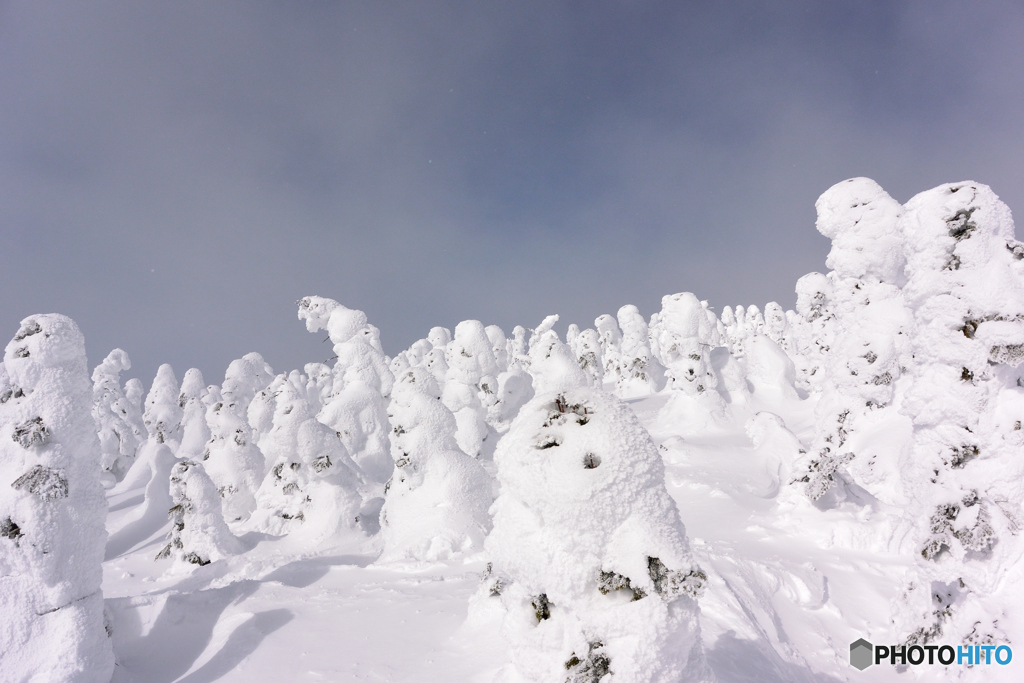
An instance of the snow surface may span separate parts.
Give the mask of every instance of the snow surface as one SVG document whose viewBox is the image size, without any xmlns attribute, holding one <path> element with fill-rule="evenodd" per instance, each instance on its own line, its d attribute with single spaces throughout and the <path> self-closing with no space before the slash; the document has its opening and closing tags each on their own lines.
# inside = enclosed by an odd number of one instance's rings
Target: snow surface
<svg viewBox="0 0 1024 683">
<path fill-rule="evenodd" d="M 939 186 L 900 206 L 873 181 L 857 177 L 828 189 L 817 202 L 817 229 L 833 241 L 825 271 L 798 280 L 795 312 L 775 304 L 713 307 L 690 292 L 668 295 L 648 321 L 631 305 L 558 336 L 552 314 L 531 330 L 464 321 L 452 331 L 438 326 L 393 359 L 383 355 L 379 332 L 362 313 L 320 296 L 301 299 L 298 313 L 310 332 L 327 329 L 338 359 L 277 374 L 254 352 L 232 363 L 218 388 L 190 369 L 179 387 L 172 368 L 162 365 L 147 395 L 138 379 L 120 385 L 128 356 L 117 350 L 95 369 L 91 397 L 78 328 L 61 315 L 26 318 L 0 369 L 0 599 L 20 620 L 1 627 L 0 681 L 106 679 L 112 645 L 115 682 L 414 681 L 621 683 L 628 681 L 791 681 L 1022 680 L 1019 660 L 1005 666 L 850 667 L 849 643 L 1016 644 L 1023 642 L 1024 486 L 1024 245 L 1016 241 L 1009 211 L 984 184 L 965 182 Z M 82 595 L 80 631 L 38 628 L 25 597 L 52 595 L 55 604 Z M 33 474 L 34 462 L 67 473 L 68 506 L 59 524 L 33 532 L 31 522 L 64 494 L 60 480 Z M 70 651 L 68 672 L 93 656 L 93 679 L 37 664 L 50 652 Z M 86 423 L 91 407 L 95 428 L 71 445 L 58 430 Z M 21 555 L 44 547 L 47 532 L 60 556 L 38 555 L 38 572 Z M 107 498 L 105 554 L 99 529 L 101 481 Z M 33 319 L 62 343 L 40 346 Z M 104 641 L 96 586 L 102 568 Z M 48 400 L 47 381 L 70 397 Z M 37 411 L 52 432 L 32 427 Z"/>
</svg>

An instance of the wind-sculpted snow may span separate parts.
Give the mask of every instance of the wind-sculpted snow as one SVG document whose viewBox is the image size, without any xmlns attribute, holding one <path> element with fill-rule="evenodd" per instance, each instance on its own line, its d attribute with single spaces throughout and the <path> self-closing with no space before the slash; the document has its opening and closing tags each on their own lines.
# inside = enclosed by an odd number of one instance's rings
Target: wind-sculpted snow
<svg viewBox="0 0 1024 683">
<path fill-rule="evenodd" d="M 0 679 L 110 680 L 110 642 L 114 643 L 117 682 L 351 680 L 595 683 L 694 680 L 787 682 L 853 680 L 849 643 L 1014 645 L 1024 639 L 1024 540 L 1024 244 L 1016 240 L 1009 211 L 987 186 L 969 181 L 940 186 L 901 205 L 870 179 L 853 177 L 826 190 L 816 204 L 818 231 L 833 242 L 822 271 L 797 280 L 795 311 L 774 302 L 717 308 L 690 292 L 671 293 L 648 319 L 632 304 L 559 334 L 559 315 L 508 331 L 474 320 L 436 328 L 391 359 L 384 354 L 379 332 L 362 312 L 317 295 L 299 300 L 299 317 L 311 332 L 326 330 L 335 355 L 277 375 L 256 352 L 230 363 L 221 386 L 205 386 L 197 370 L 185 372 L 180 388 L 170 366 L 162 366 L 148 391 L 136 378 L 121 384 L 128 355 L 117 349 L 95 368 L 90 394 L 81 336 L 63 316 L 31 316 L 18 330 L 0 367 L 0 604 L 0 669 Z M 874 666 L 871 680 L 1020 680 L 1015 661 L 1008 666 Z M 105 617 L 99 591 L 101 481 L 109 502 L 104 572 Z"/>
</svg>

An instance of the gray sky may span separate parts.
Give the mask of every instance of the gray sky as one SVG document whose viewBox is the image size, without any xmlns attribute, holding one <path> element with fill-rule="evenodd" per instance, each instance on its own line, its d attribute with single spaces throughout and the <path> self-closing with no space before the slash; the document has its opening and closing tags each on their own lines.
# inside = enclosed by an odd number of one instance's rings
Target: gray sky
<svg viewBox="0 0 1024 683">
<path fill-rule="evenodd" d="M 823 267 L 829 243 L 814 230 L 814 200 L 833 183 L 859 174 L 875 178 L 900 202 L 939 183 L 968 179 L 987 183 L 1021 216 L 1024 206 L 1024 4 L 994 2 L 536 2 L 0 2 L 0 325 L 9 339 L 24 315 L 60 311 L 79 321 L 94 366 L 115 345 L 126 349 L 147 385 L 161 362 L 171 362 L 178 376 L 197 365 L 210 383 L 220 382 L 229 360 L 256 349 L 280 372 L 332 355 L 296 318 L 295 299 L 315 293 L 366 311 L 392 355 L 440 324 L 451 328 L 462 319 L 531 327 L 551 312 L 587 327 L 596 316 L 634 302 L 649 317 L 665 294 L 690 290 L 716 307 L 776 301 L 792 308 L 796 278 Z"/>
</svg>

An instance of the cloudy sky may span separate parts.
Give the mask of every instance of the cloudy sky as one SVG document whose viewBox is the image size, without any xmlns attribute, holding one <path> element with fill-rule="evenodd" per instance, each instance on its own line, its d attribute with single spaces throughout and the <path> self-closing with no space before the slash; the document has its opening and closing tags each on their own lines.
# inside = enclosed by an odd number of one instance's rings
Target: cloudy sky
<svg viewBox="0 0 1024 683">
<path fill-rule="evenodd" d="M 332 355 L 317 335 L 308 335 L 295 315 L 295 299 L 316 293 L 366 311 L 393 355 L 437 325 L 452 327 L 462 319 L 531 327 L 551 312 L 584 326 L 630 302 L 649 316 L 668 292 L 692 291 L 718 309 L 728 304 L 794 303 L 793 284 L 803 273 L 823 269 L 829 242 L 814 231 L 814 200 L 833 183 L 859 174 L 877 179 L 898 201 L 943 182 L 971 179 L 989 184 L 1022 217 L 1024 210 L 1024 5 L 1018 2 L 679 2 L 545 0 L 538 2 L 15 2 L 0 0 L 0 326 L 6 339 L 31 312 L 62 312 L 75 318 L 85 333 L 92 365 L 116 345 L 128 351 L 147 384 L 160 362 L 171 362 L 178 375 L 196 365 L 213 384 L 231 359 L 257 349 L 280 371 Z"/>
</svg>

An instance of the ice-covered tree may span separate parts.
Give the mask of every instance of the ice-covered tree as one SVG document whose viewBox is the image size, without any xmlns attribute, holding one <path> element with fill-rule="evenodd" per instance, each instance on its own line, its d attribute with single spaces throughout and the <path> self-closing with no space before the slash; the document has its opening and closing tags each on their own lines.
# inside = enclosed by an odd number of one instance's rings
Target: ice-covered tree
<svg viewBox="0 0 1024 683">
<path fill-rule="evenodd" d="M 257 508 L 249 522 L 253 528 L 276 535 L 288 534 L 310 546 L 361 534 L 358 519 L 362 501 L 360 491 L 363 483 L 359 469 L 349 456 L 339 434 L 316 419 L 306 394 L 306 378 L 294 370 L 285 382 L 279 385 L 273 427 L 262 442 L 270 469 L 256 494 Z"/>
<path fill-rule="evenodd" d="M 480 550 L 491 523 L 487 511 L 491 502 L 490 479 L 478 462 L 460 450 L 455 439 L 457 427 L 455 418 L 440 400 L 440 391 L 433 377 L 423 368 L 410 367 L 402 353 L 395 368 L 396 379 L 389 408 L 392 427 L 391 446 L 396 468 L 387 489 L 381 515 L 381 532 L 384 544 L 381 561 L 437 561 Z"/>
<path fill-rule="evenodd" d="M 596 388 L 602 388 L 604 379 L 604 369 L 601 344 L 599 336 L 596 330 L 589 328 L 580 332 L 576 344 L 576 357 L 578 363 L 590 380 L 590 385 Z"/>
<path fill-rule="evenodd" d="M 251 352 L 231 362 L 225 373 L 225 378 L 221 388 L 221 397 L 226 406 L 245 419 L 250 403 L 259 392 L 266 388 L 275 376 L 273 370 L 259 353 Z"/>
<path fill-rule="evenodd" d="M 182 380 L 178 403 L 182 410 L 182 432 L 181 443 L 176 454 L 179 458 L 190 459 L 200 459 L 210 438 L 210 430 L 207 424 L 204 397 L 208 394 L 208 390 L 204 383 L 202 373 L 196 368 L 190 368 L 185 374 Z"/>
<path fill-rule="evenodd" d="M 224 518 L 232 522 L 246 519 L 255 509 L 255 494 L 262 482 L 265 472 L 265 456 L 256 444 L 253 432 L 248 423 L 224 402 L 218 388 L 212 385 L 204 398 L 205 408 L 205 423 L 208 424 L 210 437 L 201 455 L 205 472 L 214 483 L 219 495 Z"/>
<path fill-rule="evenodd" d="M 388 434 L 390 430 L 387 417 L 387 405 L 394 379 L 380 345 L 378 330 L 369 324 L 363 311 L 348 309 L 335 301 L 321 297 L 306 297 L 299 301 L 299 318 L 304 320 L 308 331 L 313 332 L 326 329 L 332 342 L 337 359 L 333 368 L 333 381 L 330 396 L 319 412 L 318 419 L 340 435 L 347 453 L 360 467 L 368 479 L 383 485 L 390 477 L 393 471 Z"/>
<path fill-rule="evenodd" d="M 501 602 L 512 659 L 506 672 L 512 681 L 598 681 L 611 672 L 615 681 L 657 682 L 704 680 L 707 674 L 700 643 L 696 600 L 707 577 L 693 562 L 676 506 L 666 490 L 663 464 L 657 448 L 630 408 L 607 393 L 589 388 L 540 395 L 523 408 L 495 455 L 501 492 L 493 507 L 495 525 L 485 544 L 492 561 L 492 575 L 474 598 L 473 611 Z"/>
<path fill-rule="evenodd" d="M 669 387 L 695 397 L 715 390 L 717 381 L 710 359 L 711 350 L 720 345 L 717 328 L 700 301 L 691 293 L 686 292 L 662 297 L 662 308 L 650 330 L 652 346 L 657 349 L 657 357 L 665 368 Z"/>
<path fill-rule="evenodd" d="M 790 320 L 792 332 L 792 347 L 789 353 L 794 362 L 797 375 L 797 386 L 810 393 L 820 392 L 822 384 L 825 380 L 825 358 L 831 347 L 834 334 L 834 315 L 832 311 L 832 280 L 820 273 L 810 273 L 800 278 L 796 284 L 796 315 Z"/>
<path fill-rule="evenodd" d="M 166 443 L 173 451 L 177 450 L 181 437 L 181 423 L 183 412 L 179 402 L 179 385 L 170 364 L 164 364 L 159 367 L 145 402 L 144 419 L 150 438 L 159 443 Z"/>
<path fill-rule="evenodd" d="M 496 395 L 498 370 L 489 339 L 481 322 L 473 320 L 459 322 L 455 329 L 454 335 L 446 350 L 447 372 L 443 389 L 442 400 L 447 408 L 454 414 L 458 427 L 456 438 L 460 448 L 472 457 L 478 457 L 492 452 L 497 436 L 487 423 L 487 409 Z"/>
<path fill-rule="evenodd" d="M 93 416 L 96 423 L 99 437 L 103 470 L 118 480 L 122 478 L 133 463 L 140 445 L 146 438 L 144 429 L 140 430 L 136 415 L 137 407 L 131 404 L 120 384 L 120 373 L 131 368 L 129 355 L 121 349 L 114 349 L 92 373 L 93 389 Z"/>
<path fill-rule="evenodd" d="M 872 180 L 856 177 L 833 186 L 817 200 L 817 229 L 833 242 L 826 264 L 833 270 L 828 274 L 832 333 L 828 353 L 821 357 L 824 376 L 818 385 L 821 395 L 816 406 L 816 434 L 801 475 L 809 498 L 818 499 L 839 482 L 848 481 L 876 489 L 874 483 L 893 479 L 895 464 L 876 461 L 874 452 L 857 452 L 855 434 L 863 422 L 877 422 L 873 412 L 891 405 L 905 355 L 910 321 L 900 288 L 905 260 L 898 222 L 903 208 Z M 837 488 L 835 494 L 842 498 L 845 492 Z M 855 467 L 859 477 L 849 475 Z"/>
<path fill-rule="evenodd" d="M 238 553 L 243 549 L 239 540 L 229 530 L 222 515 L 220 497 L 216 486 L 199 462 L 188 460 L 182 460 L 174 465 L 170 477 L 170 490 L 172 505 L 168 513 L 173 523 L 167 545 L 157 554 L 156 559 L 173 559 L 176 566 L 205 565 Z"/>
<path fill-rule="evenodd" d="M 577 387 L 592 386 L 590 376 L 583 370 L 574 354 L 566 344 L 561 341 L 555 331 L 549 329 L 540 338 L 535 340 L 529 352 L 530 362 L 529 372 L 532 377 L 532 387 L 537 394 Z"/>
<path fill-rule="evenodd" d="M 83 338 L 76 324 L 64 315 L 51 314 L 26 317 L 6 349 L 3 363 L 9 384 L 0 397 L 0 628 L 0 678 L 11 681 L 56 681 L 108 683 L 114 666 L 111 643 L 104 627 L 101 563 L 104 557 L 106 502 L 100 480 L 101 470 L 100 449 L 92 413 L 92 392 Z"/>
<path fill-rule="evenodd" d="M 977 642 L 1007 642 L 1004 624 L 1021 605 L 1018 591 L 1006 582 L 1024 550 L 1019 534 L 1024 496 L 1024 468 L 1020 457 L 1022 421 L 1024 417 L 1024 367 L 1024 246 L 1015 239 L 1010 211 L 987 186 L 969 181 L 940 186 L 916 196 L 905 205 L 900 227 L 905 241 L 907 283 L 902 293 L 913 314 L 911 382 L 899 408 L 913 423 L 912 454 L 903 468 L 909 526 L 919 562 L 907 594 L 907 609 L 897 624 L 910 634 L 910 641 Z M 932 596 L 945 592 L 941 605 Z"/>
<path fill-rule="evenodd" d="M 618 310 L 618 326 L 622 331 L 621 348 L 621 368 L 617 383 L 617 395 L 623 398 L 642 396 L 659 391 L 664 386 L 664 369 L 651 350 L 647 323 L 634 305 L 625 305 Z"/>
<path fill-rule="evenodd" d="M 595 319 L 595 327 L 598 334 L 602 352 L 604 382 L 611 382 L 617 386 L 623 375 L 621 349 L 622 335 L 615 318 L 607 314 L 604 314 Z"/>
</svg>

